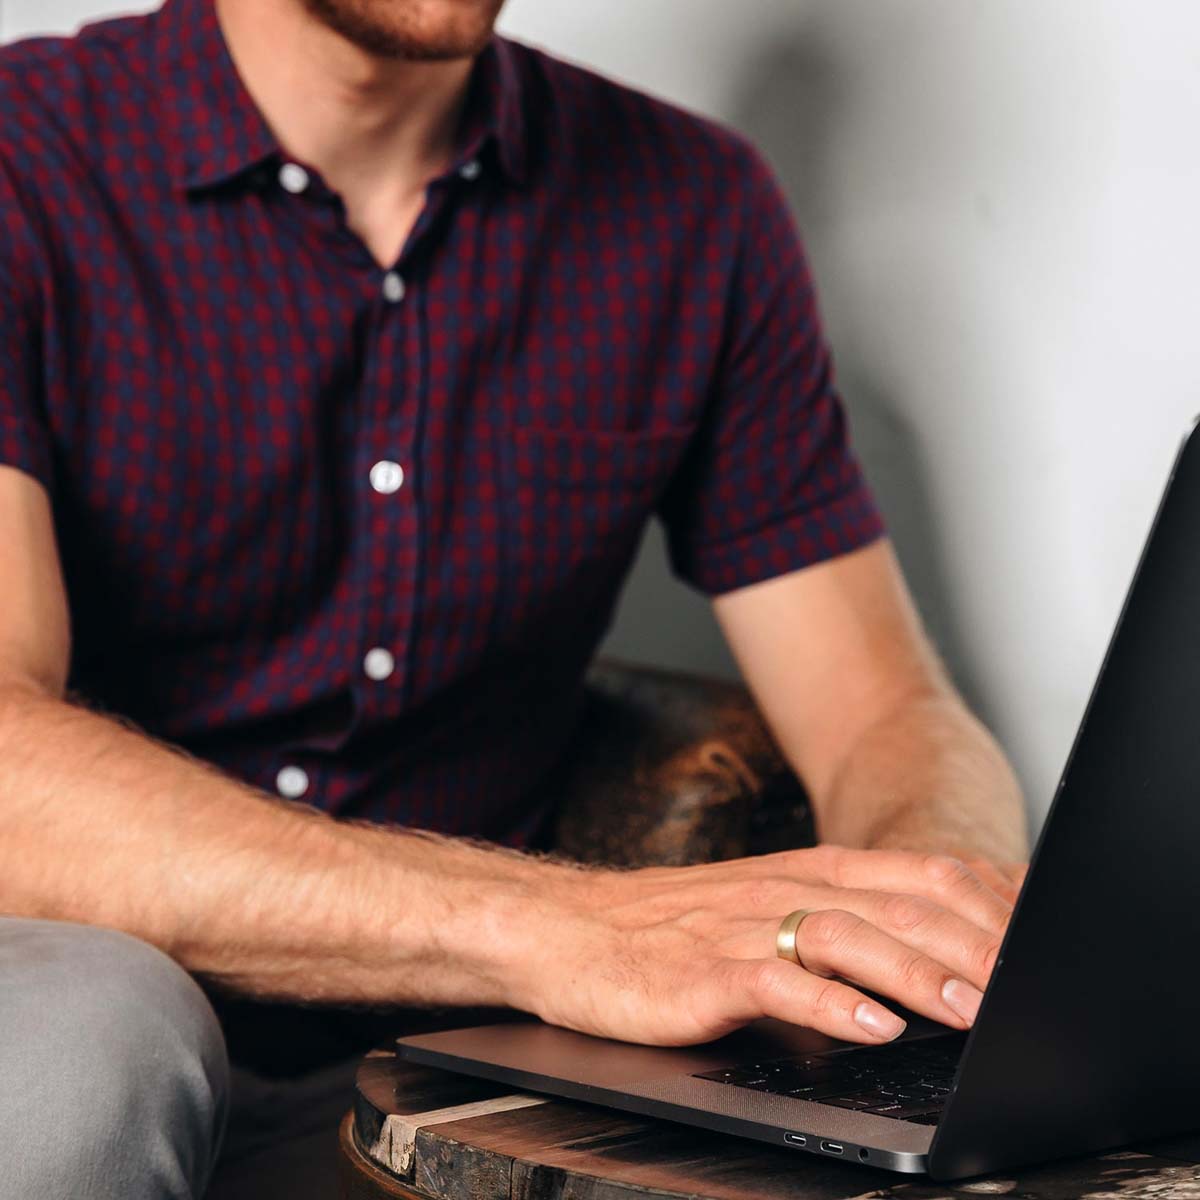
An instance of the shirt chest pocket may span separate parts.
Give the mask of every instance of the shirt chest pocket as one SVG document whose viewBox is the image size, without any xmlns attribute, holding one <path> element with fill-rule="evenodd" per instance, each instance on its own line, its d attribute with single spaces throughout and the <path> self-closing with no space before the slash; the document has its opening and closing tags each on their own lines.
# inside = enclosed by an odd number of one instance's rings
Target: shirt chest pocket
<svg viewBox="0 0 1200 1200">
<path fill-rule="evenodd" d="M 624 432 L 515 427 L 507 439 L 505 548 L 507 563 L 505 623 L 510 636 L 538 626 L 547 637 L 582 624 L 602 633 L 646 524 L 686 450 L 692 433 L 688 429 Z"/>
</svg>

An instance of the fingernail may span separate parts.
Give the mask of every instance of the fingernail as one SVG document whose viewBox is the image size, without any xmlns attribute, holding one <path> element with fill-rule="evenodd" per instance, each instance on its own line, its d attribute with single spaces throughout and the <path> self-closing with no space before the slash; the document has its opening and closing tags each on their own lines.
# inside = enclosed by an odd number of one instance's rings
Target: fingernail
<svg viewBox="0 0 1200 1200">
<path fill-rule="evenodd" d="M 970 1024 L 974 1023 L 983 995 L 978 989 L 962 980 L 952 977 L 943 985 L 942 996 L 947 1005 L 964 1020 Z"/>
<path fill-rule="evenodd" d="M 906 1029 L 906 1022 L 886 1009 L 863 1001 L 854 1010 L 854 1018 L 857 1024 L 872 1035 L 892 1040 L 899 1036 Z"/>
</svg>

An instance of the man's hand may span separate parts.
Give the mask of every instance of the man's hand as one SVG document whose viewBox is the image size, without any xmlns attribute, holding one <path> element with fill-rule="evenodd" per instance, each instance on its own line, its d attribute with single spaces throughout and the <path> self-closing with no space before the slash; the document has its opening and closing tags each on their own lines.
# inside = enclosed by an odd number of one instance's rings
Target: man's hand
<svg viewBox="0 0 1200 1200">
<path fill-rule="evenodd" d="M 1020 867 L 1009 874 L 981 862 L 980 873 L 952 858 L 893 851 L 865 851 L 825 846 L 697 867 L 645 869 L 627 872 L 575 871 L 548 882 L 541 919 L 526 940 L 527 969 L 515 974 L 513 1002 L 556 1024 L 599 1035 L 652 1044 L 690 1044 L 712 1039 L 764 1015 L 815 1028 L 840 1039 L 882 1044 L 903 1032 L 903 1020 L 852 986 L 865 987 L 948 1026 L 965 1030 L 973 1021 L 1011 913 Z M 775 935 L 783 917 L 799 908 L 815 910 L 801 925 L 796 940 L 803 967 L 776 958 Z"/>
</svg>

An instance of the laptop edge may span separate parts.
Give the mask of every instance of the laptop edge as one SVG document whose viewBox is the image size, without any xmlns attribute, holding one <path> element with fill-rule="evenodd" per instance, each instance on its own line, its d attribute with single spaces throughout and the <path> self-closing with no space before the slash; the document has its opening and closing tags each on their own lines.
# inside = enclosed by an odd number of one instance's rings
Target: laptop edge
<svg viewBox="0 0 1200 1200">
<path fill-rule="evenodd" d="M 607 1041 L 529 1021 L 400 1038 L 398 1050 L 405 1059 L 522 1087 L 905 1172 L 951 1179 L 1099 1150 L 1200 1128 L 1200 1037 L 1191 1034 L 1197 972 L 1188 958 L 1200 935 L 1200 776 L 1200 436 L 1194 423 L 1181 447 L 1040 838 L 980 1011 L 961 1058 L 953 1089 L 936 1128 L 696 1079 L 697 1072 L 766 1056 L 764 1045 L 783 1055 L 846 1047 L 812 1032 L 764 1022 L 706 1047 L 660 1049 Z M 940 1027 L 915 1022 L 916 1035 Z"/>
</svg>

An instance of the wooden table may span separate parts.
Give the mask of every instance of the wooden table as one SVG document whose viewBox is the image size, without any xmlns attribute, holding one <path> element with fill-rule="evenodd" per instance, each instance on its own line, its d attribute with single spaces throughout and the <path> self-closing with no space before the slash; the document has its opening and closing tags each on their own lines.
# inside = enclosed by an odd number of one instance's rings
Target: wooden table
<svg viewBox="0 0 1200 1200">
<path fill-rule="evenodd" d="M 697 1200 L 922 1200 L 1002 1195 L 1029 1200 L 1113 1200 L 1142 1197 L 1158 1200 L 1200 1200 L 1200 1166 L 1182 1160 L 1195 1148 L 1187 1142 L 1052 1164 L 1007 1175 L 943 1185 L 924 1178 L 893 1175 L 749 1141 L 585 1105 L 517 1092 L 504 1086 L 402 1062 L 391 1052 L 379 1051 L 367 1057 L 358 1071 L 354 1107 L 341 1129 L 343 1198 L 349 1200 L 401 1197 L 413 1200 L 624 1200 L 674 1196 Z"/>
</svg>

